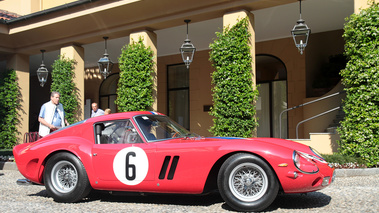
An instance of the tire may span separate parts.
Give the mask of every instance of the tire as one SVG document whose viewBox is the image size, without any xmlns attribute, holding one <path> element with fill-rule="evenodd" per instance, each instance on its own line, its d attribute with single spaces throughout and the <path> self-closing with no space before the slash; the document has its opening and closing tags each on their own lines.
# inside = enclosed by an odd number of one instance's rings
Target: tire
<svg viewBox="0 0 379 213">
<path fill-rule="evenodd" d="M 221 167 L 218 176 L 218 187 L 221 195 L 224 200 L 229 206 L 238 211 L 261 211 L 267 208 L 275 199 L 278 193 L 279 185 L 276 175 L 268 164 L 260 158 L 251 154 L 243 153 L 239 153 L 233 155 L 226 160 Z"/>
<path fill-rule="evenodd" d="M 86 171 L 81 161 L 77 157 L 69 153 L 64 152 L 53 155 L 47 162 L 46 167 L 44 173 L 44 181 L 46 189 L 48 193 L 55 201 L 59 202 L 70 203 L 79 201 L 88 195 L 91 190 L 91 188 Z"/>
</svg>

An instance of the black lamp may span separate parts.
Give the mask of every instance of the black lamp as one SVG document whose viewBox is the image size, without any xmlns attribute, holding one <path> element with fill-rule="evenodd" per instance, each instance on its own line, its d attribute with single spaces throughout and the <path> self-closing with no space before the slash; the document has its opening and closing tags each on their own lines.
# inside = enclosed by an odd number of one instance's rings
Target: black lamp
<svg viewBox="0 0 379 213">
<path fill-rule="evenodd" d="M 300 19 L 299 19 L 291 32 L 292 35 L 296 46 L 299 50 L 302 55 L 303 53 L 303 52 L 305 48 L 307 45 L 309 36 L 311 32 L 311 29 L 306 25 L 304 20 L 301 17 L 301 0 L 300 1 Z"/>
<path fill-rule="evenodd" d="M 193 59 L 196 49 L 189 39 L 188 36 L 188 23 L 192 20 L 185 20 L 183 21 L 187 23 L 187 36 L 184 42 L 180 48 L 181 56 L 182 54 L 182 59 L 185 64 L 187 67 L 188 70 L 189 68 L 189 66 Z"/>
<path fill-rule="evenodd" d="M 42 54 L 42 62 L 40 66 L 37 71 L 38 80 L 39 80 L 41 88 L 42 87 L 43 87 L 47 80 L 48 76 L 48 71 L 44 64 L 44 54 L 45 50 L 40 50 Z"/>
<path fill-rule="evenodd" d="M 100 73 L 104 76 L 104 80 L 110 74 L 113 67 L 113 62 L 109 59 L 107 51 L 107 41 L 108 37 L 103 37 L 103 38 L 105 41 L 105 52 L 102 58 L 99 59 L 98 64 Z"/>
</svg>

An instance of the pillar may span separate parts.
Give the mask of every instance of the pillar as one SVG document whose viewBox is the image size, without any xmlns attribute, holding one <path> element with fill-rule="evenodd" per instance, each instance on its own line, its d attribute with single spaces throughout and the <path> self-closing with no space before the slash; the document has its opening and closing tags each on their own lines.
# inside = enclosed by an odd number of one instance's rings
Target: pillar
<svg viewBox="0 0 379 213">
<path fill-rule="evenodd" d="M 29 105 L 30 99 L 29 94 L 30 86 L 29 77 L 30 79 L 29 66 L 29 56 L 21 54 L 16 54 L 11 56 L 7 63 L 7 69 L 14 69 L 16 72 L 18 84 L 20 92 L 20 97 L 21 103 L 20 109 L 18 109 L 19 121 L 17 127 L 19 134 L 17 134 L 17 143 L 19 144 L 23 142 L 23 135 L 27 132 L 29 132 Z"/>
<path fill-rule="evenodd" d="M 85 106 L 84 99 L 84 78 L 85 74 L 84 65 L 84 48 L 80 46 L 74 45 L 70 45 L 72 46 L 68 46 L 61 48 L 60 53 L 60 54 L 65 56 L 67 58 L 72 59 L 76 61 L 76 64 L 74 69 L 75 77 L 73 80 L 78 90 L 78 104 L 79 104 L 77 113 L 75 113 L 75 120 L 79 121 L 84 119 L 84 104 Z"/>
<path fill-rule="evenodd" d="M 134 42 L 138 42 L 140 37 L 143 39 L 143 42 L 146 47 L 150 47 L 153 52 L 154 56 L 153 55 L 154 64 L 154 68 L 153 66 L 154 71 L 153 76 L 153 94 L 154 102 L 152 106 L 152 111 L 157 111 L 157 62 L 157 35 L 153 32 L 145 30 L 143 31 L 135 32 L 130 34 L 130 43 Z"/>
</svg>

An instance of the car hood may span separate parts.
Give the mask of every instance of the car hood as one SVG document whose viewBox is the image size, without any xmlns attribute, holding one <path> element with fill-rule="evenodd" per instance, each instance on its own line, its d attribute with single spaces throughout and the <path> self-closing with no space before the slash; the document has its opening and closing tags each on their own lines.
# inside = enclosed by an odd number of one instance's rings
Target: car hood
<svg viewBox="0 0 379 213">
<path fill-rule="evenodd" d="M 228 141 L 237 140 L 243 142 L 250 142 L 254 143 L 254 142 L 270 144 L 285 148 L 301 151 L 308 153 L 310 153 L 310 151 L 309 146 L 293 141 L 285 139 L 273 138 L 246 138 L 226 137 L 208 137 L 203 139 L 206 140 Z"/>
</svg>

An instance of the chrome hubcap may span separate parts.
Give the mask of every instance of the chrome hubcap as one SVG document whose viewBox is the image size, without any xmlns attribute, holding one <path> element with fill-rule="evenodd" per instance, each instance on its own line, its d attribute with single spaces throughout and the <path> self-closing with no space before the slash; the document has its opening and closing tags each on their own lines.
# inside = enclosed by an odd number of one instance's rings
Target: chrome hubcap
<svg viewBox="0 0 379 213">
<path fill-rule="evenodd" d="M 52 183 L 55 189 L 60 192 L 63 193 L 68 193 L 72 191 L 76 186 L 78 181 L 78 176 L 77 171 L 73 164 L 67 161 L 61 161 L 54 165 L 54 166 L 52 170 Z"/>
<path fill-rule="evenodd" d="M 267 186 L 268 181 L 267 176 L 263 169 L 257 165 L 252 163 L 245 163 L 239 165 L 235 168 L 233 170 L 229 178 L 229 186 L 234 196 L 243 201 L 249 202 L 257 200 L 263 196 L 267 190 Z"/>
</svg>

